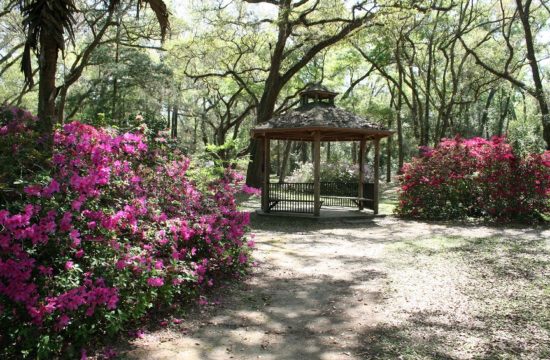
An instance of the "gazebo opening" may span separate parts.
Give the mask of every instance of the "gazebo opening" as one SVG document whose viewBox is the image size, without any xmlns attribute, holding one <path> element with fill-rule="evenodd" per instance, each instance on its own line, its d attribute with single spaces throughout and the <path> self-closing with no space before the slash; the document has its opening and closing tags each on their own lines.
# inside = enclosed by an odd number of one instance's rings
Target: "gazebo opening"
<svg viewBox="0 0 550 360">
<path fill-rule="evenodd" d="M 264 179 L 262 189 L 262 212 L 267 213 L 277 212 L 306 213 L 319 216 L 322 208 L 334 207 L 343 208 L 371 209 L 377 215 L 379 199 L 378 193 L 379 173 L 380 139 L 392 135 L 393 131 L 371 122 L 366 119 L 335 106 L 334 99 L 337 94 L 320 85 L 313 85 L 300 92 L 300 106 L 272 119 L 252 129 L 252 137 L 260 140 L 263 144 L 263 169 Z M 270 183 L 270 140 L 313 142 L 313 182 L 309 183 L 284 182 Z M 355 141 L 359 143 L 359 154 L 358 158 L 359 172 L 357 182 L 325 182 L 320 177 L 320 142 L 336 142 L 338 141 Z M 373 182 L 365 182 L 365 151 L 367 140 L 374 144 Z"/>
</svg>

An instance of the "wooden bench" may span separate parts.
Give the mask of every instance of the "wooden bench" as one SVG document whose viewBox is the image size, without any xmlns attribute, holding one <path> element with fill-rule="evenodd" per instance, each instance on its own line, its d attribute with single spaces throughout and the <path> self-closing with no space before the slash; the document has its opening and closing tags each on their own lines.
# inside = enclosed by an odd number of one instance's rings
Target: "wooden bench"
<svg viewBox="0 0 550 360">
<path fill-rule="evenodd" d="M 356 197 L 335 196 L 325 196 L 321 195 L 322 198 L 335 199 L 345 199 L 353 201 L 356 205 L 359 205 L 359 202 L 373 202 L 373 199 Z"/>
<path fill-rule="evenodd" d="M 307 200 L 287 199 L 281 199 L 274 198 L 270 199 L 269 198 L 269 202 L 268 209 L 270 210 L 276 206 L 279 202 L 288 202 L 307 203 L 314 203 L 314 200 Z M 320 205 L 322 206 L 323 202 L 324 201 L 320 201 Z"/>
</svg>

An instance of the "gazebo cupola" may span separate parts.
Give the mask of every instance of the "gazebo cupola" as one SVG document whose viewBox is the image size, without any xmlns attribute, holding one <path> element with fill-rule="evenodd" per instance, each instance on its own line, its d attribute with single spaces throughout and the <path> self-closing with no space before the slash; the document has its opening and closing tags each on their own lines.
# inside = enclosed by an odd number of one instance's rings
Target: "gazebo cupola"
<svg viewBox="0 0 550 360">
<path fill-rule="evenodd" d="M 301 106 L 312 104 L 325 104 L 334 106 L 334 98 L 339 94 L 329 90 L 325 87 L 321 85 L 311 85 L 300 93 L 300 102 Z"/>
<path fill-rule="evenodd" d="M 264 180 L 262 190 L 262 211 L 266 213 L 278 211 L 285 212 L 304 212 L 319 216 L 321 207 L 357 207 L 361 210 L 366 207 L 378 213 L 378 190 L 380 139 L 392 135 L 393 131 L 362 117 L 335 106 L 334 98 L 339 94 L 318 84 L 307 88 L 300 93 L 300 105 L 296 108 L 274 117 L 265 123 L 257 126 L 250 131 L 252 137 L 263 141 L 264 164 Z M 282 183 L 272 184 L 269 179 L 270 161 L 270 140 L 304 141 L 313 142 L 314 183 Z M 359 175 L 357 183 L 353 184 L 344 183 L 340 184 L 321 182 L 320 175 L 320 145 L 321 141 L 359 141 Z M 373 141 L 375 150 L 374 167 L 374 183 L 365 183 L 364 164 L 365 141 Z"/>
</svg>

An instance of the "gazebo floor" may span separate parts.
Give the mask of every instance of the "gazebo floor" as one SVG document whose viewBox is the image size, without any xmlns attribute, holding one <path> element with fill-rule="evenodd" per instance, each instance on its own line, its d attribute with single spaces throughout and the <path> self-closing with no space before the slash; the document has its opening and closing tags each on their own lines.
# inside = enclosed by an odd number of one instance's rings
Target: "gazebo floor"
<svg viewBox="0 0 550 360">
<path fill-rule="evenodd" d="M 372 210 L 365 210 L 361 211 L 356 209 L 344 208 L 322 208 L 320 212 L 320 216 L 315 216 L 310 213 L 300 213 L 276 211 L 267 213 L 259 209 L 254 212 L 260 216 L 270 217 L 306 219 L 314 221 L 328 221 L 351 220 L 371 219 L 375 217 L 383 217 L 387 215 L 373 214 Z"/>
</svg>

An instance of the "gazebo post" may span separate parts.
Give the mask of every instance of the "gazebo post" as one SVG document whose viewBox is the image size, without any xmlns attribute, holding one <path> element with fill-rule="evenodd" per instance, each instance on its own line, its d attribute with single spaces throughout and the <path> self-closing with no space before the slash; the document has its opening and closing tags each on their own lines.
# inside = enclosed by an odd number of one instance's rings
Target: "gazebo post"
<svg viewBox="0 0 550 360">
<path fill-rule="evenodd" d="M 358 194 L 358 198 L 361 198 L 360 199 L 364 197 L 364 180 L 365 176 L 364 171 L 364 165 L 365 143 L 366 143 L 365 139 L 361 139 L 360 141 L 359 160 L 359 175 Z M 359 210 L 363 210 L 364 208 L 364 202 L 361 200 L 358 201 L 358 206 Z"/>
<path fill-rule="evenodd" d="M 373 203 L 373 208 L 374 214 L 378 214 L 379 210 L 379 173 L 380 151 L 380 138 L 376 138 L 374 141 L 375 148 L 374 161 L 374 182 L 373 186 L 374 190 Z"/>
<path fill-rule="evenodd" d="M 314 155 L 314 216 L 320 216 L 320 210 L 321 206 L 320 197 L 320 132 L 316 131 L 314 135 L 314 152 L 313 157 Z"/>
<path fill-rule="evenodd" d="M 262 193 L 262 210 L 266 213 L 270 211 L 269 206 L 269 187 L 270 181 L 269 177 L 270 173 L 270 140 L 266 135 L 263 139 L 263 144 L 264 166 L 264 179 Z"/>
</svg>

